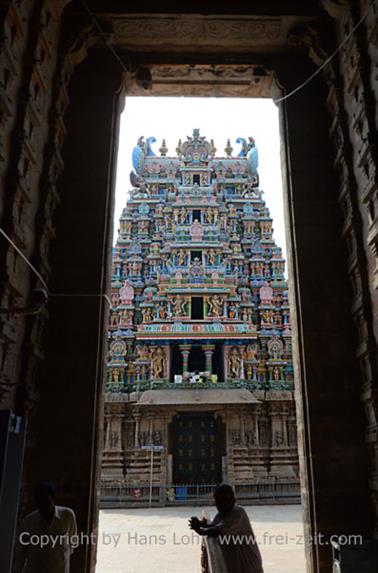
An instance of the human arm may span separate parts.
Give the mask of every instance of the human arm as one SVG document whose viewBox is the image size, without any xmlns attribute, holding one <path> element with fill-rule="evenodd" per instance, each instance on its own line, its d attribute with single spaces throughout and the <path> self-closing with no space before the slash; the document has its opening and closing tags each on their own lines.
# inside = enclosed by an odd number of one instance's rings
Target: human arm
<svg viewBox="0 0 378 573">
<path fill-rule="evenodd" d="M 200 520 L 196 517 L 192 517 L 189 521 L 189 527 L 193 530 L 198 534 L 202 536 L 217 537 L 220 533 L 218 526 L 212 523 L 208 524 L 206 519 Z"/>
</svg>

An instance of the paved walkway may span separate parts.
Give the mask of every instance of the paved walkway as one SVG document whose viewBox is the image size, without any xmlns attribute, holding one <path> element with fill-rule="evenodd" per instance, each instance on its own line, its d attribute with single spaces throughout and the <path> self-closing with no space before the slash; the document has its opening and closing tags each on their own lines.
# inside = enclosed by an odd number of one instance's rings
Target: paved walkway
<svg viewBox="0 0 378 573">
<path fill-rule="evenodd" d="M 188 518 L 193 515 L 201 516 L 203 509 L 196 507 L 175 507 L 169 508 L 104 510 L 100 511 L 100 527 L 96 573 L 200 573 L 200 537 L 190 531 L 187 525 Z M 245 507 L 251 519 L 263 558 L 265 573 L 305 573 L 305 568 L 301 506 L 296 505 L 292 506 L 263 506 Z M 214 517 L 214 509 L 204 508 L 208 516 Z"/>
</svg>

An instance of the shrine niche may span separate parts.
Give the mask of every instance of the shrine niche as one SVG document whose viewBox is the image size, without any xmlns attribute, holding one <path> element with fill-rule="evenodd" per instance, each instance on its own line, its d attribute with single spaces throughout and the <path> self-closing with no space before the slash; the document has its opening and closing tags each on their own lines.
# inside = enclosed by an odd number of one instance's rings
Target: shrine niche
<svg viewBox="0 0 378 573">
<path fill-rule="evenodd" d="M 162 450 L 159 456 L 157 481 L 162 484 L 181 480 L 217 482 L 223 477 L 240 484 L 261 476 L 289 479 L 298 484 L 296 440 L 288 428 L 289 420 L 295 420 L 289 304 L 282 252 L 273 239 L 271 218 L 259 185 L 257 147 L 253 138 L 238 138 L 236 154 L 228 139 L 223 157 L 216 156 L 215 144 L 195 129 L 183 143 L 180 139 L 173 157 L 163 142 L 157 155 L 155 137 L 140 137 L 132 153 L 134 171 L 130 175 L 130 197 L 120 219 L 119 232 L 113 256 L 107 395 L 109 403 L 128 401 L 125 411 L 126 444 L 134 445 L 125 447 L 123 481 L 127 484 L 148 481 L 148 454 L 140 447 L 153 444 L 154 433 L 160 432 Z M 202 425 L 216 443 L 208 452 L 218 452 L 212 464 L 201 460 L 201 447 L 197 452 L 190 432 L 191 423 L 200 440 Z M 103 482 L 108 484 L 115 480 L 109 456 L 113 456 L 114 435 L 104 450 Z M 171 445 L 183 435 L 192 443 L 193 460 L 185 459 L 186 448 Z M 222 419 L 225 432 L 210 433 L 215 415 Z M 181 423 L 178 419 L 186 420 L 185 433 L 173 434 Z M 226 442 L 231 444 L 226 456 Z"/>
</svg>

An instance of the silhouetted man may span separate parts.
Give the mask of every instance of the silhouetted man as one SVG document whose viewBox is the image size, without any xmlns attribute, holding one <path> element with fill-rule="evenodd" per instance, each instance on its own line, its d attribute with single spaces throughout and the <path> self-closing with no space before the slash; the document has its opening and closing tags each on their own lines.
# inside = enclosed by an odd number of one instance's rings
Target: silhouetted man
<svg viewBox="0 0 378 573">
<path fill-rule="evenodd" d="M 16 558 L 17 570 L 26 573 L 69 573 L 70 567 L 70 557 L 73 551 L 72 543 L 77 535 L 77 530 L 75 514 L 70 508 L 55 505 L 55 488 L 51 483 L 41 482 L 34 488 L 34 496 L 37 509 L 25 517 L 22 523 L 19 538 L 18 554 Z"/>
<path fill-rule="evenodd" d="M 263 569 L 261 556 L 250 521 L 247 514 L 243 508 L 235 504 L 235 497 L 231 485 L 223 484 L 216 488 L 214 494 L 215 502 L 218 512 L 213 521 L 208 524 L 206 520 L 200 520 L 196 517 L 192 517 L 189 522 L 190 528 L 201 535 L 217 538 L 222 553 L 226 568 L 228 573 L 263 573 Z"/>
</svg>

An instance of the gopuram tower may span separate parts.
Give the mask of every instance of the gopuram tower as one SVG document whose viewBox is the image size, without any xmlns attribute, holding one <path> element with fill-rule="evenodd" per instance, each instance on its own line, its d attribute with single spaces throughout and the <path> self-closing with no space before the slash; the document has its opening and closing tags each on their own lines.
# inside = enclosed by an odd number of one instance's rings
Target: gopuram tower
<svg viewBox="0 0 378 573">
<path fill-rule="evenodd" d="M 238 489 L 271 479 L 279 490 L 280 484 L 298 484 L 296 429 L 289 306 L 282 251 L 275 243 L 272 234 L 272 221 L 259 186 L 257 149 L 253 138 L 236 140 L 242 146 L 236 157 L 228 139 L 224 156 L 217 156 L 213 141 L 208 142 L 196 128 L 192 136 L 177 145 L 175 157 L 168 156 L 164 139 L 157 157 L 151 147 L 156 139 L 140 137 L 133 151 L 130 197 L 123 211 L 113 258 L 107 389 L 105 409 L 105 439 L 102 480 L 104 497 L 114 485 L 124 488 L 126 501 L 134 490 L 138 499 L 151 478 L 156 496 L 164 503 L 165 491 L 171 491 L 171 502 L 175 497 L 175 486 L 186 484 L 213 484 L 226 480 Z"/>
</svg>

